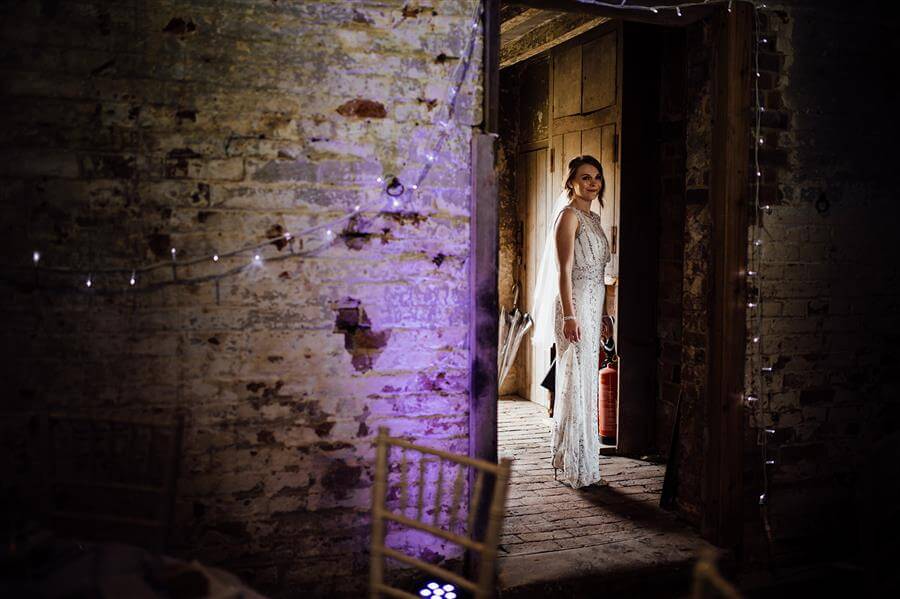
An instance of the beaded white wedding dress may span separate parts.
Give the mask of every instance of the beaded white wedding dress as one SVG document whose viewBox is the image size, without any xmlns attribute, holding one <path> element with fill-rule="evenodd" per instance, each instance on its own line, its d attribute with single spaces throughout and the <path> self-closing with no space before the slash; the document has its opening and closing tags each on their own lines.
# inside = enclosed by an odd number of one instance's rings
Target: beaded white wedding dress
<svg viewBox="0 0 900 599">
<path fill-rule="evenodd" d="M 573 211 L 577 216 L 579 223 L 574 242 L 574 258 L 572 270 L 572 295 L 574 312 L 581 330 L 581 341 L 571 343 L 563 336 L 563 315 L 561 301 L 557 292 L 555 304 L 556 381 L 555 402 L 551 435 L 551 458 L 553 467 L 562 470 L 557 475 L 560 480 L 576 489 L 601 481 L 599 456 L 598 403 L 600 335 L 605 293 L 604 279 L 606 266 L 611 258 L 608 240 L 602 228 L 600 215 L 569 206 L 563 209 Z"/>
</svg>

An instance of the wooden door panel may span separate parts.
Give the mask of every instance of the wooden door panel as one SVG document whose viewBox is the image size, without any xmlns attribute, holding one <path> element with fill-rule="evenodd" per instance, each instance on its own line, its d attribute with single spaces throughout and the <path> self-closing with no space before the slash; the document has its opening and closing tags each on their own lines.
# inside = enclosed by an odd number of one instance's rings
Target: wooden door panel
<svg viewBox="0 0 900 599">
<path fill-rule="evenodd" d="M 569 161 L 582 154 L 581 144 L 582 136 L 582 131 L 575 131 L 563 135 L 563 159 L 560 165 L 561 169 L 562 179 L 566 176 Z M 561 184 L 560 190 L 563 188 Z"/>
<path fill-rule="evenodd" d="M 617 76 L 617 35 L 615 30 L 581 46 L 582 48 L 582 112 L 587 113 L 616 104 L 617 90 L 616 80 Z"/>
<path fill-rule="evenodd" d="M 581 112 L 581 94 L 582 52 L 580 45 L 570 46 L 554 53 L 553 68 L 553 118 L 577 114 Z"/>
</svg>

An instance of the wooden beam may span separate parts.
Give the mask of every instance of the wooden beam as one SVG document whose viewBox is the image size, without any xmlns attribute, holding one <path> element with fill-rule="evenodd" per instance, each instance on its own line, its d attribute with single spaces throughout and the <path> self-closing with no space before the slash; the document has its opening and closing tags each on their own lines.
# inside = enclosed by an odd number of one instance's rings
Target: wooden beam
<svg viewBox="0 0 900 599">
<path fill-rule="evenodd" d="M 501 22 L 500 29 L 501 39 L 505 42 L 514 40 L 530 30 L 548 20 L 556 17 L 559 13 L 530 8 L 525 8 L 522 12 L 513 17 Z"/>
<path fill-rule="evenodd" d="M 511 42 L 503 44 L 500 55 L 500 67 L 505 68 L 548 50 L 600 25 L 609 19 L 583 14 L 563 14 L 540 26 Z"/>
<path fill-rule="evenodd" d="M 752 8 L 745 3 L 736 3 L 731 13 L 721 9 L 716 17 L 718 34 L 714 79 L 714 102 L 710 203 L 712 226 L 710 269 L 712 284 L 712 297 L 709 315 L 710 347 L 707 389 L 707 416 L 709 431 L 709 442 L 703 477 L 703 497 L 701 531 L 706 538 L 718 545 L 733 547 L 740 542 L 743 525 L 742 514 L 743 482 L 743 406 L 746 330 L 745 321 L 746 299 L 747 235 L 749 195 L 748 176 L 750 117 L 750 46 L 752 30 Z"/>
<path fill-rule="evenodd" d="M 716 9 L 715 5 L 708 6 L 700 5 L 682 8 L 680 17 L 674 9 L 661 9 L 656 13 L 641 9 L 653 6 L 660 6 L 658 2 L 651 0 L 630 0 L 623 6 L 606 7 L 574 0 L 516 0 L 516 4 L 547 10 L 579 13 L 618 19 L 662 25 L 678 26 L 688 24 L 710 14 Z"/>
</svg>

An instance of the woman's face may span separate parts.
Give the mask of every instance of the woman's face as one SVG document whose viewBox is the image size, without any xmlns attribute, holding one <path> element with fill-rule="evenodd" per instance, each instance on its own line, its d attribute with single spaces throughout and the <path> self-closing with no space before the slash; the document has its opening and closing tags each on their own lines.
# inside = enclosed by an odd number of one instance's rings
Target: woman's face
<svg viewBox="0 0 900 599">
<path fill-rule="evenodd" d="M 596 199 L 603 185 L 603 180 L 601 175 L 597 168 L 589 164 L 583 164 L 578 168 L 574 177 L 571 182 L 572 187 L 575 195 L 589 201 Z"/>
</svg>

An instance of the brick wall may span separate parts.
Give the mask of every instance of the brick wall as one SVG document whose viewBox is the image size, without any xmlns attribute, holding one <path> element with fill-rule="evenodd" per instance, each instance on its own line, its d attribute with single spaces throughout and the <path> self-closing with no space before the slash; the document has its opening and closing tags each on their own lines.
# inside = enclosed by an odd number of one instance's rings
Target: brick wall
<svg viewBox="0 0 900 599">
<path fill-rule="evenodd" d="M 461 98 L 459 119 L 415 202 L 392 208 L 374 180 L 387 171 L 412 179 L 448 80 L 466 46 L 472 2 L 455 0 L 413 3 L 231 1 L 176 2 L 16 2 L 3 6 L 3 126 L 0 197 L 3 214 L 3 307 L 9 318 L 6 328 L 6 410 L 61 408 L 110 414 L 167 414 L 180 407 L 189 411 L 177 510 L 178 552 L 235 571 L 263 591 L 290 594 L 302 589 L 321 594 L 360 590 L 367 562 L 373 436 L 379 427 L 456 452 L 467 452 L 467 295 L 469 142 L 472 125 L 480 122 L 480 42 Z M 291 257 L 291 244 L 275 243 L 262 249 L 263 265 L 220 278 L 212 276 L 251 260 L 248 254 L 180 269 L 178 276 L 200 282 L 150 288 L 173 278 L 168 268 L 141 276 L 134 291 L 124 292 L 129 268 L 169 258 L 169 247 L 177 247 L 179 261 L 203 257 L 336 218 L 357 203 L 362 213 L 337 229 L 335 243 L 311 257 Z M 392 538 L 434 561 L 452 556 L 449 549 L 418 537 Z M 33 274 L 32 250 L 42 251 L 41 266 L 78 269 L 78 275 Z M 92 289 L 84 287 L 84 272 L 122 268 L 118 275 L 95 274 Z"/>
<path fill-rule="evenodd" d="M 767 39 L 760 56 L 762 99 L 765 105 L 760 156 L 763 174 L 761 202 L 774 205 L 773 213 L 763 215 L 761 279 L 758 284 L 763 300 L 761 362 L 772 367 L 757 416 L 758 422 L 776 427 L 769 454 L 778 462 L 771 470 L 770 514 L 777 558 L 783 563 L 829 552 L 849 556 L 887 542 L 882 531 L 897 528 L 900 516 L 891 495 L 898 479 L 897 331 L 898 281 L 892 241 L 897 213 L 890 157 L 897 127 L 880 63 L 896 49 L 896 23 L 873 12 L 836 3 L 790 2 L 764 12 L 760 30 Z M 758 531 L 756 501 L 762 476 L 755 436 L 750 435 L 746 486 L 752 529 Z M 748 375 L 761 365 L 748 360 Z"/>
</svg>

